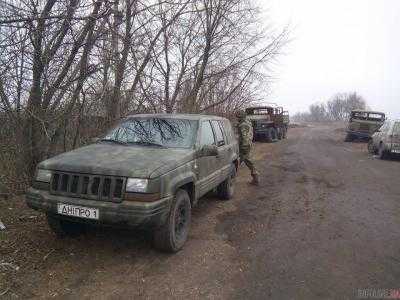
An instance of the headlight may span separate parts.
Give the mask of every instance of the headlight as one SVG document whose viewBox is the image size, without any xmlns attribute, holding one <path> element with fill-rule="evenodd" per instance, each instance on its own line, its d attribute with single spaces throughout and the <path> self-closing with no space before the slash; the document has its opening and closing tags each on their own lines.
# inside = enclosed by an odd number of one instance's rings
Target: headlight
<svg viewBox="0 0 400 300">
<path fill-rule="evenodd" d="M 148 179 L 142 179 L 132 178 L 128 178 L 126 186 L 126 191 L 128 192 L 132 192 L 145 193 L 147 190 L 148 183 Z"/>
<path fill-rule="evenodd" d="M 37 172 L 36 177 L 36 181 L 44 182 L 49 183 L 50 183 L 51 177 L 52 174 L 50 170 L 40 169 L 38 169 Z"/>
</svg>

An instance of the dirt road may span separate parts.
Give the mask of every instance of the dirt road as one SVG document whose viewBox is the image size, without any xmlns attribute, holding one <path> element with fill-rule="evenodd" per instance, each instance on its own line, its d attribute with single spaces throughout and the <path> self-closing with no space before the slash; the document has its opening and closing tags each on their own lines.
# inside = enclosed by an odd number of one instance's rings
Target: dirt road
<svg viewBox="0 0 400 300">
<path fill-rule="evenodd" d="M 343 133 L 330 126 L 291 129 L 288 140 L 273 144 L 256 144 L 256 156 L 262 179 L 262 187 L 254 188 L 247 185 L 248 173 L 243 166 L 237 181 L 236 197 L 230 202 L 222 202 L 210 197 L 205 198 L 195 209 L 189 242 L 182 251 L 174 255 L 161 254 L 151 248 L 149 241 L 142 233 L 123 232 L 111 229 L 91 230 L 89 234 L 76 239 L 57 240 L 47 228 L 42 217 L 30 211 L 21 203 L 0 202 L 0 218 L 9 228 L 4 232 L 0 232 L 0 262 L 10 262 L 18 266 L 20 270 L 0 268 L 0 295 L 5 292 L 4 297 L 18 297 L 111 298 L 160 299 L 164 298 L 257 299 L 352 299 L 357 297 L 358 289 L 398 289 L 400 274 L 400 160 L 382 161 L 373 158 L 367 153 L 365 144 L 342 143 Z"/>
</svg>

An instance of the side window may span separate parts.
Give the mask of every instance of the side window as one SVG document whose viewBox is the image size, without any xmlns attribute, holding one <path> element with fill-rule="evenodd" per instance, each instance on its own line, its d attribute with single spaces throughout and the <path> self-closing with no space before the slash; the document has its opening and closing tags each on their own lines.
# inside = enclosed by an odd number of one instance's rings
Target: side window
<svg viewBox="0 0 400 300">
<path fill-rule="evenodd" d="M 212 121 L 215 131 L 216 135 L 217 145 L 220 146 L 224 145 L 225 144 L 223 131 L 222 130 L 218 121 L 214 120 L 215 121 Z"/>
<path fill-rule="evenodd" d="M 202 122 L 201 134 L 200 141 L 200 146 L 209 145 L 215 144 L 215 140 L 213 131 L 211 125 L 212 124 L 208 121 L 204 121 L 206 122 Z"/>
</svg>

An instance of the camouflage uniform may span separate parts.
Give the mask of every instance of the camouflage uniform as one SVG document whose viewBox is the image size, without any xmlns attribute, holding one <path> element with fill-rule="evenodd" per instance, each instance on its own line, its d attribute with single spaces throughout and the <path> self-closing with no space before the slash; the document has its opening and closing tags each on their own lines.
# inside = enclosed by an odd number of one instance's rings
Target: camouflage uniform
<svg viewBox="0 0 400 300">
<path fill-rule="evenodd" d="M 253 137 L 253 128 L 251 123 L 246 117 L 246 112 L 241 111 L 236 114 L 239 120 L 238 126 L 239 142 L 239 149 L 240 161 L 245 163 L 248 168 L 250 169 L 253 180 L 251 183 L 258 184 L 259 180 L 258 177 L 258 173 L 252 160 L 251 159 L 251 152 Z"/>
</svg>

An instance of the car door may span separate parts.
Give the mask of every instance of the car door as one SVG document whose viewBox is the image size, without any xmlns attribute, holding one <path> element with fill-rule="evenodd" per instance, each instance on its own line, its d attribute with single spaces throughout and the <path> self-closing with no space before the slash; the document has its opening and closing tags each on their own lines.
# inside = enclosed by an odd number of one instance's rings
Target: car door
<svg viewBox="0 0 400 300">
<path fill-rule="evenodd" d="M 220 173 L 218 165 L 218 156 L 205 156 L 197 158 L 196 163 L 198 177 L 198 181 L 196 187 L 198 191 L 198 197 L 200 197 L 217 186 L 219 182 Z M 210 121 L 208 120 L 206 121 L 201 121 L 199 134 L 198 149 L 200 149 L 206 145 L 216 145 L 215 134 Z"/>
<path fill-rule="evenodd" d="M 233 149 L 232 146 L 228 143 L 225 132 L 223 128 L 222 120 L 213 120 L 212 123 L 215 134 L 216 139 L 216 143 L 218 147 L 219 153 L 217 160 L 218 166 L 220 170 L 220 177 L 219 182 L 224 181 L 230 173 L 231 163 L 231 158 Z"/>
</svg>

